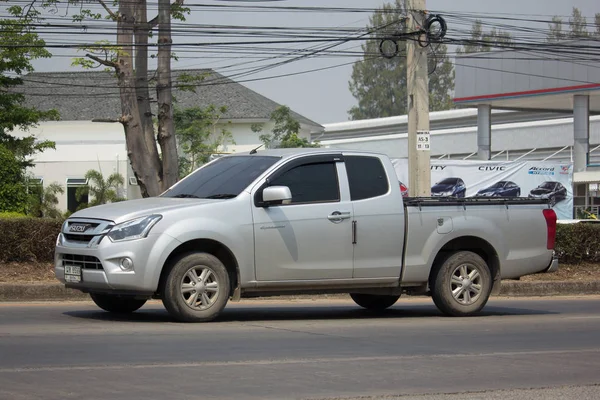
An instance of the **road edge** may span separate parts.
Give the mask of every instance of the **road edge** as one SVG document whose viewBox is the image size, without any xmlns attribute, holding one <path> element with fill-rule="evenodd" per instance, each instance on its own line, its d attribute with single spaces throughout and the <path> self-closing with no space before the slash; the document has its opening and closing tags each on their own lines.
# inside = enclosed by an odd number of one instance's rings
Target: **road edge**
<svg viewBox="0 0 600 400">
<path fill-rule="evenodd" d="M 535 281 L 531 282 L 509 281 L 503 281 L 500 292 L 497 296 L 508 297 L 535 297 L 558 296 L 600 295 L 600 281 Z M 65 288 L 61 283 L 0 283 L 0 302 L 16 301 L 20 302 L 33 301 L 59 301 L 90 300 L 88 295 L 76 290 Z M 329 294 L 327 295 L 294 295 L 278 296 L 279 299 L 304 299 L 347 298 L 347 294 Z"/>
</svg>

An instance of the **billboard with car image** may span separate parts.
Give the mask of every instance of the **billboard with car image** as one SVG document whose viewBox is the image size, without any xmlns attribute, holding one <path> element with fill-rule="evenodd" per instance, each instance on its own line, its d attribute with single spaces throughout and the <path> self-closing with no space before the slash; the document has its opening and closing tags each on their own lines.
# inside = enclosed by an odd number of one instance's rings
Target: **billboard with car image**
<svg viewBox="0 0 600 400">
<path fill-rule="evenodd" d="M 572 184 L 573 172 L 571 164 L 530 161 L 498 162 L 488 161 L 450 160 L 431 160 L 431 197 L 452 197 L 456 198 L 471 197 L 490 197 L 503 198 L 520 197 L 548 199 L 559 219 L 573 219 L 573 201 Z M 407 159 L 392 159 L 399 180 L 407 187 L 409 186 Z"/>
</svg>

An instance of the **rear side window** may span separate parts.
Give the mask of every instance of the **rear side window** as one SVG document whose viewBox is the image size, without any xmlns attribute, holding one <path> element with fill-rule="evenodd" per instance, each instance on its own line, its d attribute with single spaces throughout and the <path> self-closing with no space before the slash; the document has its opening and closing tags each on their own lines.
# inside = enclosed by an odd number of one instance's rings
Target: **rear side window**
<svg viewBox="0 0 600 400">
<path fill-rule="evenodd" d="M 358 156 L 345 156 L 344 159 L 349 181 L 351 200 L 361 200 L 380 196 L 388 192 L 389 187 L 386 172 L 380 160 L 374 157 Z"/>
<path fill-rule="evenodd" d="M 292 194 L 292 204 L 305 203 L 332 202 L 336 202 L 340 200 L 339 188 L 335 163 L 316 163 L 298 166 L 287 171 L 270 182 L 270 186 L 276 186 L 280 185 L 289 187 Z"/>
</svg>

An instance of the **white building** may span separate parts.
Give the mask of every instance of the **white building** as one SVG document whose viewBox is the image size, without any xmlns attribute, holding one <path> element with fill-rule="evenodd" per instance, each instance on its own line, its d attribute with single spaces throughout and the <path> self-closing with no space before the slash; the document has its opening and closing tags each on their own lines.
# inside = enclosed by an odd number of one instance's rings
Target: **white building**
<svg viewBox="0 0 600 400">
<path fill-rule="evenodd" d="M 50 140 L 56 142 L 56 150 L 47 150 L 35 156 L 35 166 L 29 173 L 46 185 L 55 182 L 64 186 L 65 194 L 60 198 L 59 209 L 74 211 L 78 204 L 75 194 L 77 188 L 85 183 L 84 174 L 91 169 L 100 170 L 106 178 L 115 171 L 125 178 L 126 184 L 121 193 L 129 199 L 139 198 L 141 194 L 128 159 L 124 131 L 120 123 L 114 122 L 120 115 L 120 101 L 116 78 L 109 72 L 62 72 L 58 73 L 32 73 L 23 78 L 25 83 L 20 89 L 25 93 L 28 105 L 42 110 L 57 109 L 62 119 L 56 122 L 43 122 L 28 132 L 16 132 L 17 136 L 34 134 L 39 140 Z M 222 117 L 220 126 L 224 126 L 231 132 L 234 144 L 228 144 L 220 150 L 226 153 L 249 151 L 261 144 L 258 135 L 251 131 L 251 125 L 255 123 L 264 124 L 263 132 L 268 133 L 271 127 L 270 114 L 280 105 L 275 102 L 211 70 L 174 71 L 174 80 L 182 71 L 191 74 L 209 74 L 194 92 L 173 90 L 179 108 L 206 107 L 212 104 L 218 108 L 226 105 L 227 110 Z M 322 126 L 292 111 L 292 116 L 301 123 L 300 136 L 307 138 L 324 130 Z"/>
</svg>

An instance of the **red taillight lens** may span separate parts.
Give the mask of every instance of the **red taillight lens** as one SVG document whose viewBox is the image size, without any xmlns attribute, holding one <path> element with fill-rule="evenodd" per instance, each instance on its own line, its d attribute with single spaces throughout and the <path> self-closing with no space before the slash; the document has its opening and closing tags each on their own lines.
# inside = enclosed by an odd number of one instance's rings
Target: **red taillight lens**
<svg viewBox="0 0 600 400">
<path fill-rule="evenodd" d="M 403 196 L 407 195 L 408 189 L 405 185 L 401 183 L 400 185 L 400 189 Z"/>
<path fill-rule="evenodd" d="M 555 211 L 552 209 L 544 209 L 543 214 L 545 218 L 547 226 L 547 249 L 553 250 L 555 246 L 557 218 Z"/>
</svg>

